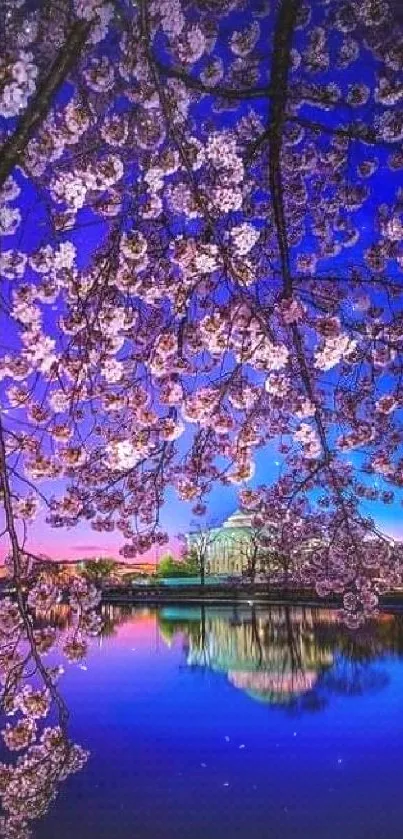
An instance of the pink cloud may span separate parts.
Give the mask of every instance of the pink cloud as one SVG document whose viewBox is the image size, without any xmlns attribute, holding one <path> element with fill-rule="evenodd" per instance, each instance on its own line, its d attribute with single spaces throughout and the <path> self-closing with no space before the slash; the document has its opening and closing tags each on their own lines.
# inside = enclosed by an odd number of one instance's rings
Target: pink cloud
<svg viewBox="0 0 403 839">
<path fill-rule="evenodd" d="M 105 551 L 105 546 L 101 544 L 81 544 L 77 545 L 72 545 L 71 548 L 72 551 L 80 551 L 78 552 L 87 551 L 96 551 L 101 553 Z"/>
</svg>

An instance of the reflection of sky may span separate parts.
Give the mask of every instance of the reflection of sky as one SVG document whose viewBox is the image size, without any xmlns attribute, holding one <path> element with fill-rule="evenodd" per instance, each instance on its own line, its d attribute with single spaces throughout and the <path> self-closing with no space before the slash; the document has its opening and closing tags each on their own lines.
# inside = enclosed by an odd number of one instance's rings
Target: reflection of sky
<svg viewBox="0 0 403 839">
<path fill-rule="evenodd" d="M 362 265 L 364 248 L 376 240 L 375 215 L 377 205 L 383 201 L 393 201 L 396 188 L 395 175 L 386 167 L 387 150 L 383 149 L 379 152 L 370 146 L 352 142 L 349 159 L 348 179 L 354 184 L 358 163 L 363 159 L 369 160 L 377 158 L 380 164 L 378 172 L 371 181 L 372 193 L 364 205 L 352 218 L 360 231 L 360 242 L 355 248 L 343 250 L 338 258 L 330 264 L 322 263 L 321 268 L 337 270 L 343 273 L 354 264 Z M 118 535 L 102 534 L 102 538 L 97 537 L 86 522 L 71 530 L 50 530 L 45 523 L 45 516 L 41 515 L 32 529 L 32 545 L 36 550 L 64 557 L 73 558 L 86 553 L 117 554 L 121 541 Z M 25 218 L 22 230 L 23 245 L 28 251 L 48 241 L 46 216 L 33 188 L 24 188 L 22 206 Z M 80 267 L 88 264 L 94 248 L 98 246 L 108 227 L 104 220 L 95 222 L 91 212 L 85 209 L 79 214 L 77 230 L 60 237 L 70 239 L 76 244 Z M 369 124 L 375 125 L 378 107 L 371 100 L 370 104 L 352 110 L 345 106 L 340 106 L 335 114 L 307 104 L 302 115 L 315 120 L 326 126 L 361 118 Z M 162 526 L 167 529 L 171 537 L 179 531 L 188 530 L 191 520 L 190 505 L 180 502 L 172 491 L 168 491 L 161 519 Z M 233 488 L 216 487 L 209 498 L 209 520 L 220 523 L 236 506 L 236 493 Z M 366 507 L 364 511 L 374 516 L 380 528 L 397 537 L 403 538 L 403 524 L 395 506 L 388 507 L 375 503 Z M 241 103 L 237 113 L 212 113 L 212 100 L 205 98 L 195 115 L 199 124 L 208 117 L 219 129 L 233 125 L 240 113 L 247 113 L 248 103 Z M 275 450 L 269 447 L 258 453 L 256 460 L 256 475 L 251 485 L 270 483 L 278 473 Z M 262 54 L 260 83 L 266 83 L 270 54 L 267 49 L 268 37 L 273 24 L 274 4 L 271 15 L 262 25 L 261 42 Z M 375 69 L 368 60 L 368 53 L 363 53 L 360 65 L 360 79 L 373 86 Z M 315 74 L 315 81 L 319 83 L 339 82 L 332 60 L 328 71 Z M 234 14 L 228 27 L 241 27 L 248 22 L 253 4 L 248 9 Z M 357 64 L 353 63 L 350 69 L 343 73 L 343 86 L 356 81 Z M 56 319 L 61 312 L 57 305 L 47 316 L 47 325 L 52 333 L 51 317 Z M 300 249 L 309 251 L 314 244 L 309 230 Z M 228 45 L 224 37 L 225 46 L 219 46 L 217 51 L 226 63 L 229 54 Z M 261 100 L 260 107 L 262 118 L 266 122 L 268 114 L 267 101 Z M 294 44 L 299 48 L 307 35 L 297 31 Z M 173 227 L 178 224 L 190 229 L 188 221 L 173 219 Z M 333 34 L 332 51 L 342 36 Z M 8 236 L 6 246 L 11 247 L 18 243 Z M 295 247 L 290 254 L 293 262 L 297 252 Z M 59 492 L 62 487 L 60 483 L 51 489 Z M 320 3 L 313 15 L 321 15 Z M 6 340 L 13 342 L 9 333 Z M 28 271 L 27 280 L 33 280 Z"/>
<path fill-rule="evenodd" d="M 403 734 L 401 699 L 403 692 L 403 663 L 386 658 L 381 664 L 391 680 L 380 693 L 347 698 L 334 695 L 328 705 L 316 713 L 292 715 L 255 701 L 232 686 L 223 675 L 187 668 L 179 638 L 169 649 L 157 635 L 155 618 L 140 616 L 117 628 L 116 636 L 103 640 L 102 649 L 95 640 L 85 671 L 70 665 L 63 679 L 63 692 L 70 706 L 72 736 L 92 752 L 89 764 L 82 772 L 68 781 L 46 820 L 35 831 L 35 839 L 70 839 L 71 835 L 86 839 L 149 839 L 218 839 L 224 835 L 246 839 L 308 839 L 395 839 L 400 835 Z"/>
</svg>

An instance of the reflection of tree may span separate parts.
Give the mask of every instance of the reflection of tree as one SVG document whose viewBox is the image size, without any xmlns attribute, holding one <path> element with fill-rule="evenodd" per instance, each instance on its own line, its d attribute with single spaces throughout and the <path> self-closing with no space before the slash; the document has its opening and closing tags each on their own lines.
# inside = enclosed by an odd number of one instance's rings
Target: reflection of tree
<svg viewBox="0 0 403 839">
<path fill-rule="evenodd" d="M 62 630 L 68 628 L 71 624 L 73 615 L 70 605 L 66 603 L 58 603 L 50 609 L 45 611 L 38 609 L 35 610 L 35 625 L 39 628 L 45 628 L 49 625 Z"/>
<path fill-rule="evenodd" d="M 399 657 L 403 657 L 403 616 L 382 614 L 377 621 L 372 621 L 365 625 L 355 632 L 350 632 L 343 628 L 333 629 L 333 642 L 335 653 L 335 661 L 333 667 L 322 676 L 318 688 L 324 701 L 331 694 L 340 694 L 344 696 L 355 696 L 382 690 L 389 682 L 389 677 L 378 663 L 386 654 Z M 319 634 L 322 638 L 326 633 L 326 627 L 320 627 Z"/>
<path fill-rule="evenodd" d="M 320 685 L 321 691 L 326 691 L 347 696 L 355 696 L 370 692 L 382 690 L 389 682 L 389 678 L 386 672 L 378 667 L 371 666 L 368 662 L 363 662 L 340 658 L 335 663 L 333 668 L 328 672 L 324 674 Z"/>
<path fill-rule="evenodd" d="M 226 674 L 232 685 L 257 700 L 306 711 L 319 711 L 334 693 L 352 695 L 383 688 L 387 683 L 387 678 L 383 671 L 372 663 L 387 651 L 403 654 L 403 620 L 399 617 L 385 616 L 356 632 L 349 631 L 339 622 L 336 611 L 310 608 L 280 607 L 263 608 L 239 606 L 235 614 L 224 609 L 202 608 L 186 618 L 185 613 L 157 618 L 163 626 L 163 636 L 172 638 L 179 632 L 186 637 L 185 646 L 188 666 L 205 668 Z"/>
<path fill-rule="evenodd" d="M 130 606 L 107 603 L 102 606 L 102 626 L 100 632 L 100 637 L 105 638 L 115 635 L 117 626 L 125 624 L 132 614 L 132 609 Z"/>
<path fill-rule="evenodd" d="M 381 614 L 377 620 L 369 622 L 355 631 L 349 631 L 341 625 L 336 623 L 330 624 L 321 623 L 316 625 L 316 634 L 320 643 L 331 643 L 335 652 L 347 659 L 362 663 L 367 663 L 371 662 L 387 653 L 394 656 L 403 656 L 403 615 Z"/>
<path fill-rule="evenodd" d="M 181 615 L 181 610 L 173 616 L 166 616 L 163 611 L 157 613 L 158 625 L 160 634 L 169 647 L 176 636 L 182 635 L 184 639 L 185 649 L 188 656 L 191 649 L 201 651 L 195 666 L 201 667 L 207 665 L 208 650 L 206 644 L 206 608 L 203 603 L 195 612 L 192 618 L 186 617 L 186 612 Z"/>
</svg>

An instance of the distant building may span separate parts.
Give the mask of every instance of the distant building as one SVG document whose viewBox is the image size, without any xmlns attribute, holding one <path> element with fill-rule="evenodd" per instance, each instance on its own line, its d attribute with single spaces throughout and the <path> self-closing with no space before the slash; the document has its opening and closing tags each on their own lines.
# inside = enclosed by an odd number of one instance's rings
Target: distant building
<svg viewBox="0 0 403 839">
<path fill-rule="evenodd" d="M 125 582 L 125 577 L 144 576 L 149 576 L 155 572 L 155 564 L 150 562 L 132 563 L 126 563 L 118 560 L 114 560 L 115 564 L 111 573 L 112 578 L 118 582 Z M 77 574 L 81 574 L 85 572 L 88 561 L 95 562 L 104 558 L 102 556 L 74 561 L 58 562 L 59 569 L 68 573 Z"/>
<path fill-rule="evenodd" d="M 254 540 L 254 531 L 251 520 L 251 516 L 236 510 L 220 527 L 212 528 L 206 534 L 195 532 L 187 535 L 188 551 L 197 548 L 203 538 L 205 539 L 205 568 L 206 574 L 215 575 L 240 575 L 248 568 L 250 560 L 255 549 Z M 256 572 L 263 570 L 263 560 L 258 557 L 256 565 Z"/>
</svg>

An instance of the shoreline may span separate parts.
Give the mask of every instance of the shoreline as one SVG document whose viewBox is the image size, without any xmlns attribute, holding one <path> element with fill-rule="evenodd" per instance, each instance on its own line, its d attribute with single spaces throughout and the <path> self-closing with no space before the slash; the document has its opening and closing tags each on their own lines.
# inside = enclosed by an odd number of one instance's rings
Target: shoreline
<svg viewBox="0 0 403 839">
<path fill-rule="evenodd" d="M 222 588 L 198 585 L 184 588 L 183 586 L 154 586 L 147 588 L 134 587 L 129 590 L 125 587 L 119 587 L 102 590 L 102 603 L 114 603 L 124 605 L 144 605 L 156 606 L 163 604 L 206 605 L 210 606 L 231 604 L 262 606 L 300 606 L 318 608 L 342 608 L 342 598 L 335 596 L 323 598 L 319 598 L 314 592 L 305 590 L 288 590 L 265 591 L 257 587 L 240 587 Z M 403 609 L 403 591 L 381 596 L 379 605 L 380 609 Z"/>
<path fill-rule="evenodd" d="M 156 607 L 166 604 L 202 606 L 247 606 L 268 607 L 272 606 L 314 608 L 341 609 L 343 605 L 342 598 L 336 595 L 320 598 L 313 590 L 295 589 L 268 589 L 263 585 L 238 586 L 194 585 L 188 586 L 161 585 L 143 586 L 111 586 L 100 588 L 101 604 L 113 604 L 125 606 L 147 606 Z M 379 610 L 403 611 L 403 589 L 379 596 Z M 6 597 L 13 597 L 15 590 L 13 586 L 0 584 L 0 600 Z"/>
</svg>

